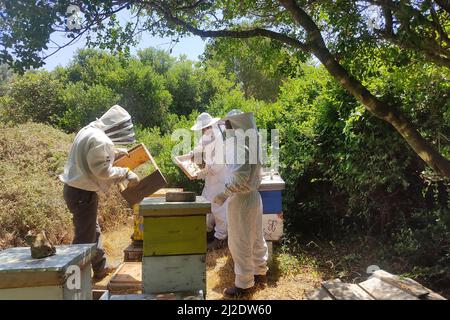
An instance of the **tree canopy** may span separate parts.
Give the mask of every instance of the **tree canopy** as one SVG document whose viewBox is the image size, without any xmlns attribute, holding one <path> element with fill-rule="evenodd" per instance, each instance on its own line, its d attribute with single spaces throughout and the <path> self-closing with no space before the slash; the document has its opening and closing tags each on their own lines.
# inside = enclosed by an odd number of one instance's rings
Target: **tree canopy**
<svg viewBox="0 0 450 320">
<path fill-rule="evenodd" d="M 385 97 L 379 97 L 371 91 L 358 72 L 353 72 L 347 64 L 348 58 L 364 50 L 369 57 L 372 51 L 387 50 L 393 45 L 418 55 L 413 58 L 449 68 L 450 45 L 448 36 L 450 12 L 446 1 L 419 0 L 400 1 L 392 0 L 331 1 L 291 0 L 268 1 L 238 0 L 220 0 L 160 1 L 146 0 L 124 1 L 77 1 L 78 5 L 85 19 L 79 29 L 67 31 L 66 10 L 71 2 L 64 0 L 40 1 L 26 0 L 22 1 L 2 1 L 1 8 L 0 62 L 5 62 L 22 71 L 24 67 L 43 65 L 42 51 L 49 49 L 50 36 L 53 32 L 66 31 L 71 43 L 83 35 L 87 36 L 89 44 L 127 53 L 127 46 L 135 40 L 135 34 L 145 31 L 167 36 L 193 34 L 203 37 L 222 37 L 243 38 L 264 37 L 277 41 L 290 51 L 315 56 L 324 66 L 331 76 L 358 100 L 370 113 L 392 125 L 418 155 L 440 175 L 450 177 L 450 161 L 439 153 L 431 141 L 425 139 L 399 104 L 387 104 Z M 115 16 L 118 11 L 132 9 L 134 19 L 121 26 Z"/>
</svg>

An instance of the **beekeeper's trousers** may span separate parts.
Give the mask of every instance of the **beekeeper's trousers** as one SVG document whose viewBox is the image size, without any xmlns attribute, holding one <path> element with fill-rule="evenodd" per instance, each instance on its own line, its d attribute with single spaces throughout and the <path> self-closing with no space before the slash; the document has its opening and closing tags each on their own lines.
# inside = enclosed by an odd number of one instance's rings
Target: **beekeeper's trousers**
<svg viewBox="0 0 450 320">
<path fill-rule="evenodd" d="M 65 184 L 64 187 L 64 198 L 68 208 L 72 214 L 72 218 L 74 227 L 74 233 L 73 244 L 79 244 L 96 243 L 97 245 L 96 253 L 91 261 L 94 274 L 100 273 L 106 265 L 106 256 L 101 239 L 101 231 L 97 219 L 98 197 L 97 193 L 76 188 Z"/>
<path fill-rule="evenodd" d="M 228 200 L 228 243 L 231 254 L 234 261 L 235 283 L 236 287 L 244 289 L 254 286 L 254 275 L 266 275 L 268 268 L 267 269 L 268 250 L 267 245 L 263 236 L 262 223 L 262 202 L 261 197 L 258 191 L 253 191 L 246 193 L 238 193 L 231 196 Z"/>
</svg>

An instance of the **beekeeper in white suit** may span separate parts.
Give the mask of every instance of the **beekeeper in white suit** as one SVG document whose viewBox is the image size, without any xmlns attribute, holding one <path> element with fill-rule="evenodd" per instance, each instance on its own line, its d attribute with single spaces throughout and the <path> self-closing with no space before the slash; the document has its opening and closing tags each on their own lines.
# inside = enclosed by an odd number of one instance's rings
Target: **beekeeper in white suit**
<svg viewBox="0 0 450 320">
<path fill-rule="evenodd" d="M 64 171 L 59 177 L 64 184 L 64 199 L 73 216 L 74 232 L 73 244 L 92 243 L 97 243 L 96 255 L 92 260 L 92 266 L 94 273 L 94 278 L 101 279 L 114 269 L 106 263 L 106 258 L 100 238 L 101 232 L 97 219 L 98 195 L 99 191 L 107 192 L 111 185 L 126 181 L 130 187 L 139 183 L 139 177 L 128 168 L 114 167 L 113 163 L 116 157 L 121 154 L 127 154 L 126 149 L 116 148 L 114 145 L 135 143 L 133 127 L 130 114 L 120 106 L 114 105 L 101 118 L 94 121 L 79 131 L 72 145 Z"/>
<path fill-rule="evenodd" d="M 207 214 L 207 229 L 208 235 L 213 234 L 207 246 L 208 250 L 216 250 L 225 246 L 227 238 L 227 207 L 226 203 L 219 205 L 212 202 L 216 195 L 224 191 L 225 183 L 224 179 L 225 169 L 225 162 L 223 156 L 223 140 L 222 135 L 217 125 L 220 118 L 214 118 L 207 113 L 201 113 L 197 118 L 196 122 L 190 129 L 194 131 L 202 131 L 202 135 L 198 144 L 195 149 L 202 154 L 205 167 L 197 174 L 197 178 L 205 180 L 204 188 L 202 192 L 202 196 L 211 202 L 211 214 Z"/>
<path fill-rule="evenodd" d="M 262 201 L 258 190 L 261 180 L 261 143 L 254 119 L 253 113 L 243 113 L 238 110 L 232 110 L 224 119 L 227 130 L 226 153 L 227 175 L 225 181 L 225 191 L 217 195 L 213 201 L 218 205 L 228 201 L 228 245 L 234 262 L 235 280 L 235 286 L 224 290 L 224 295 L 235 297 L 249 292 L 256 283 L 266 282 L 268 250 L 263 234 L 262 225 Z M 249 138 L 239 139 L 240 134 L 247 134 Z"/>
</svg>

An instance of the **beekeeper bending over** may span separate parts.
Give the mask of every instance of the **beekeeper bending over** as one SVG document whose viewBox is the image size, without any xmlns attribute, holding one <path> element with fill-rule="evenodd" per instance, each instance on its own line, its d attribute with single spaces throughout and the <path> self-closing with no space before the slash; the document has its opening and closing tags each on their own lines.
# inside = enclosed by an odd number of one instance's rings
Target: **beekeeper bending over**
<svg viewBox="0 0 450 320">
<path fill-rule="evenodd" d="M 228 200 L 228 245 L 234 262 L 235 280 L 235 286 L 224 290 L 224 294 L 233 297 L 248 293 L 255 284 L 266 281 L 268 250 L 263 234 L 262 225 L 262 201 L 258 190 L 261 180 L 261 143 L 254 120 L 253 113 L 243 113 L 238 110 L 232 110 L 224 119 L 227 130 L 226 139 L 226 158 L 227 174 L 225 180 L 225 191 L 217 195 L 214 200 L 218 206 Z M 247 134 L 248 138 L 242 137 L 243 134 Z"/>
<path fill-rule="evenodd" d="M 216 195 L 224 191 L 225 184 L 224 180 L 225 164 L 223 154 L 223 140 L 222 135 L 217 125 L 220 118 L 213 118 L 207 113 L 203 113 L 198 116 L 196 123 L 190 129 L 194 131 L 202 130 L 202 135 L 198 144 L 195 149 L 203 155 L 204 168 L 198 173 L 197 178 L 205 180 L 204 190 L 203 188 L 202 196 L 211 202 L 211 214 L 207 214 L 207 222 L 208 242 L 207 246 L 208 250 L 216 250 L 226 246 L 227 232 L 227 220 L 226 216 L 227 207 L 226 203 L 219 205 L 212 202 Z"/>
<path fill-rule="evenodd" d="M 92 266 L 96 280 L 104 278 L 113 268 L 107 265 L 105 253 L 103 249 L 100 237 L 101 231 L 97 219 L 98 195 L 99 191 L 107 192 L 110 186 L 128 180 L 128 186 L 136 185 L 139 181 L 139 177 L 128 168 L 114 167 L 113 163 L 116 157 L 121 154 L 127 154 L 126 149 L 114 148 L 119 144 L 127 144 L 135 142 L 133 127 L 131 117 L 126 110 L 116 104 L 108 110 L 101 118 L 94 121 L 79 131 L 72 145 L 64 171 L 59 177 L 64 184 L 64 199 L 73 216 L 74 234 L 73 244 L 97 243 L 97 250 L 95 256 L 92 260 Z"/>
</svg>

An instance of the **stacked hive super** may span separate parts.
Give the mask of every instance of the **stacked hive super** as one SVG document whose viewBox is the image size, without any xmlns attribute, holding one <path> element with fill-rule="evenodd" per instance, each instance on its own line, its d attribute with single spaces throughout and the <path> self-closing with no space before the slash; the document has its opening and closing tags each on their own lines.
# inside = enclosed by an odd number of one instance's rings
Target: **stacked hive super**
<svg viewBox="0 0 450 320">
<path fill-rule="evenodd" d="M 206 292 L 206 214 L 210 212 L 211 203 L 200 197 L 196 197 L 196 202 L 166 202 L 164 198 L 146 198 L 140 203 L 139 210 L 144 220 L 142 271 L 143 294 L 149 294 L 172 292 L 197 292 L 201 291 L 204 296 Z"/>
<path fill-rule="evenodd" d="M 282 179 L 279 174 L 275 174 L 265 173 L 263 176 L 259 191 L 262 199 L 263 207 L 263 233 L 269 248 L 269 259 L 271 258 L 273 241 L 279 241 L 283 234 L 283 223 L 282 200 L 282 191 L 285 187 L 285 183 Z"/>
</svg>

